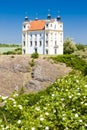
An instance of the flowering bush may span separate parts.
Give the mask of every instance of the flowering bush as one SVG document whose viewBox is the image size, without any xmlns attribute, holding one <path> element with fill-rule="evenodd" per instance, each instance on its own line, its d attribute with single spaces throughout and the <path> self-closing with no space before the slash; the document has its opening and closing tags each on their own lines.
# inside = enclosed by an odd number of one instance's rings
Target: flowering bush
<svg viewBox="0 0 87 130">
<path fill-rule="evenodd" d="M 45 90 L 36 94 L 28 95 L 27 94 L 23 95 L 14 94 L 10 97 L 3 98 L 1 95 L 0 100 L 1 104 L 0 111 L 0 129 L 5 130 L 9 130 L 7 129 L 14 130 L 60 130 L 86 130 L 87 128 L 87 77 L 78 72 L 74 73 L 72 73 L 67 76 L 63 78 L 58 79 L 50 86 Z M 36 96 L 38 97 L 36 100 Z"/>
</svg>

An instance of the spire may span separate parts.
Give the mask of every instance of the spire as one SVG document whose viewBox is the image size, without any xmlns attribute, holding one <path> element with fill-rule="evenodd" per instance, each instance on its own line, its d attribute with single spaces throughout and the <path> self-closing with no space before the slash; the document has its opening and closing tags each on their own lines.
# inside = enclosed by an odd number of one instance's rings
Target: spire
<svg viewBox="0 0 87 130">
<path fill-rule="evenodd" d="M 59 10 L 58 12 L 57 21 L 61 21 L 60 12 Z"/>
<path fill-rule="evenodd" d="M 35 19 L 37 22 L 38 18 L 38 13 L 36 13 L 36 17 Z"/>
<path fill-rule="evenodd" d="M 51 9 L 48 9 L 48 13 L 47 18 L 49 21 L 51 19 L 50 10 Z"/>
<path fill-rule="evenodd" d="M 25 12 L 25 16 L 26 14 L 25 18 L 25 22 L 28 22 L 28 18 L 27 14 L 29 13 Z"/>
<path fill-rule="evenodd" d="M 25 20 L 25 22 L 28 22 L 28 17 L 26 15 Z"/>
</svg>

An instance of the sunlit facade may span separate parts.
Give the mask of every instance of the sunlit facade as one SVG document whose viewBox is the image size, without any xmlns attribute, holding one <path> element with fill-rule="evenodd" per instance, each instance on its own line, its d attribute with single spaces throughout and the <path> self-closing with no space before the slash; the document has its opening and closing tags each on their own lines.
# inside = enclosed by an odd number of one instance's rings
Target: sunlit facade
<svg viewBox="0 0 87 130">
<path fill-rule="evenodd" d="M 63 54 L 63 22 L 62 24 L 61 20 L 59 16 L 57 18 L 53 19 L 52 19 L 50 15 L 48 15 L 46 20 L 39 20 L 37 17 L 35 20 L 31 21 L 28 20 L 28 17 L 25 17 L 25 21 L 23 22 L 22 31 L 22 54 L 31 54 L 35 52 L 37 52 L 39 54 L 45 54 L 52 55 Z"/>
</svg>

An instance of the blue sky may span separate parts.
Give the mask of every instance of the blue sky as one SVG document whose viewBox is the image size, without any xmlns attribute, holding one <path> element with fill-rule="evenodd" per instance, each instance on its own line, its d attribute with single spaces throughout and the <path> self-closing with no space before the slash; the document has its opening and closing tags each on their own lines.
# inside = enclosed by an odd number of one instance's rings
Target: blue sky
<svg viewBox="0 0 87 130">
<path fill-rule="evenodd" d="M 87 0 L 0 0 L 0 43 L 21 43 L 21 35 L 22 25 L 26 12 L 30 20 L 32 20 L 36 17 L 36 13 L 38 13 L 38 18 L 40 19 L 44 19 L 46 18 L 48 13 L 48 9 L 50 9 L 50 13 L 53 18 L 57 17 L 58 13 L 58 10 L 60 10 L 60 14 L 62 21 L 64 24 L 64 39 L 69 36 L 70 37 L 77 43 L 87 44 Z"/>
</svg>

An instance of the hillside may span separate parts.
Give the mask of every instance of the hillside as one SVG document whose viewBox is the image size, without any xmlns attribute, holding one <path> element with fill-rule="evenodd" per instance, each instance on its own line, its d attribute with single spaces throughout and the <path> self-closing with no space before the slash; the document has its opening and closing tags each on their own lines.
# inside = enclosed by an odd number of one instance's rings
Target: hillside
<svg viewBox="0 0 87 130">
<path fill-rule="evenodd" d="M 71 68 L 67 67 L 66 66 L 64 63 L 54 64 L 52 63 L 48 60 L 44 58 L 41 58 L 41 57 L 36 60 L 35 61 L 35 66 L 31 67 L 30 62 L 31 64 L 31 60 L 30 56 L 26 55 L 25 56 L 21 55 L 13 55 L 15 56 L 9 55 L 10 56 L 4 55 L 0 55 L 0 95 L 8 96 L 9 95 L 15 90 L 19 91 L 23 85 L 25 92 L 36 92 L 43 89 L 49 85 L 51 83 L 58 77 L 60 77 L 68 74 L 71 70 Z M 32 79 L 32 75 L 33 73 L 33 77 Z"/>
<path fill-rule="evenodd" d="M 56 81 L 45 90 L 38 93 L 32 94 L 18 94 L 17 92 L 10 96 L 11 97 L 6 97 L 0 96 L 0 104 L 1 102 L 0 111 L 0 129 L 3 130 L 50 130 L 87 130 L 87 77 L 84 76 L 80 73 L 75 71 L 75 73 L 71 73 L 68 75 L 62 78 L 57 79 Z"/>
<path fill-rule="evenodd" d="M 0 70 L 2 80 L 0 81 L 7 81 L 2 83 L 2 86 L 3 86 L 5 82 L 5 86 L 2 88 L 0 90 L 3 90 L 2 95 L 6 96 L 0 96 L 0 129 L 20 130 L 76 130 L 87 130 L 87 96 L 87 62 L 86 62 L 80 58 L 73 55 L 63 55 L 51 57 L 41 57 L 33 61 L 28 55 L 24 56 L 20 56 L 16 55 L 14 56 L 1 56 L 0 59 Z M 26 93 L 33 92 L 38 92 L 36 93 L 24 94 L 22 89 L 21 89 L 21 85 L 25 86 L 25 89 L 24 87 Z M 16 91 L 12 94 L 11 94 L 15 89 L 18 90 L 22 90 L 20 91 Z M 13 83 L 17 84 L 16 85 L 16 87 L 12 84 Z M 70 67 L 66 67 L 66 65 L 72 67 L 72 69 Z M 72 73 L 68 73 L 72 70 L 73 69 Z M 10 95 L 9 97 L 7 96 L 6 95 Z"/>
</svg>

